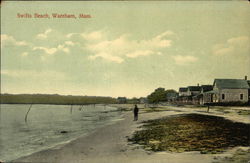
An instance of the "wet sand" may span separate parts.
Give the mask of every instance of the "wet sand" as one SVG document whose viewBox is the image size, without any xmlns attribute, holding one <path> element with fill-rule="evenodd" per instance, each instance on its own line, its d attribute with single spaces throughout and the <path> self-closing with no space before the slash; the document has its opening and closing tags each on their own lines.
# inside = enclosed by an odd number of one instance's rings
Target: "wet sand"
<svg viewBox="0 0 250 163">
<path fill-rule="evenodd" d="M 139 121 L 133 121 L 133 116 L 132 112 L 124 112 L 124 119 L 116 123 L 102 128 L 95 131 L 87 136 L 81 137 L 61 147 L 50 149 L 33 154 L 29 156 L 23 157 L 14 161 L 15 162 L 57 162 L 64 163 L 68 162 L 99 163 L 115 163 L 119 162 L 123 163 L 127 162 L 134 163 L 163 163 L 167 162 L 176 163 L 201 163 L 199 162 L 208 163 L 213 162 L 215 157 L 222 157 L 230 155 L 230 151 L 222 154 L 200 154 L 200 152 L 185 152 L 181 153 L 167 152 L 154 152 L 146 151 L 140 146 L 135 144 L 131 144 L 127 140 L 138 128 L 141 124 L 142 121 L 155 119 L 170 115 L 183 114 L 183 112 L 179 112 L 174 111 L 154 112 L 139 114 Z"/>
</svg>

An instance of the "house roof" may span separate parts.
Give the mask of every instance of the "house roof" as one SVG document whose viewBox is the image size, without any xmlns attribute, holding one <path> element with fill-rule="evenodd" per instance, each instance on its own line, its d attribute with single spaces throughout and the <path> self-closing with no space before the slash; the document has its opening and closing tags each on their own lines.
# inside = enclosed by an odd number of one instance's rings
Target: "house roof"
<svg viewBox="0 0 250 163">
<path fill-rule="evenodd" d="M 199 86 L 188 86 L 188 90 L 191 91 L 200 91 L 201 87 Z"/>
<path fill-rule="evenodd" d="M 186 87 L 181 87 L 180 89 L 179 87 L 179 92 L 187 92 L 188 88 Z"/>
<path fill-rule="evenodd" d="M 213 86 L 211 85 L 202 85 L 201 87 L 201 91 L 202 89 L 204 93 L 205 92 L 213 90 Z"/>
<path fill-rule="evenodd" d="M 216 83 L 217 88 L 224 89 L 248 89 L 249 87 L 247 80 L 241 79 L 215 79 L 214 82 L 214 86 Z"/>
</svg>

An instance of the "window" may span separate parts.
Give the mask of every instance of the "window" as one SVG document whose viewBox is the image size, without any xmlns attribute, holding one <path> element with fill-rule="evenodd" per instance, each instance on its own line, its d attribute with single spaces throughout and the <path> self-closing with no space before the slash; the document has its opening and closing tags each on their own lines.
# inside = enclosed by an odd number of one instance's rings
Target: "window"
<svg viewBox="0 0 250 163">
<path fill-rule="evenodd" d="M 240 100 L 243 100 L 243 94 L 240 94 Z"/>
<path fill-rule="evenodd" d="M 222 100 L 226 99 L 225 98 L 225 94 L 222 94 Z"/>
</svg>

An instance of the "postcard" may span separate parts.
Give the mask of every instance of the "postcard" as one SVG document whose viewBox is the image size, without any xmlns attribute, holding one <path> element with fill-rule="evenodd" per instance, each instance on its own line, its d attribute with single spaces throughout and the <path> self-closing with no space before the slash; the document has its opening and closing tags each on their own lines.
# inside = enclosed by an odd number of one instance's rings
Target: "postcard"
<svg viewBox="0 0 250 163">
<path fill-rule="evenodd" d="M 52 162 L 115 163 L 119 162 L 144 163 L 164 162 L 179 163 L 217 163 L 250 162 L 250 63 L 250 10 L 248 1 L 57 1 L 1 1 L 1 90 L 0 125 L 0 162 Z"/>
</svg>

